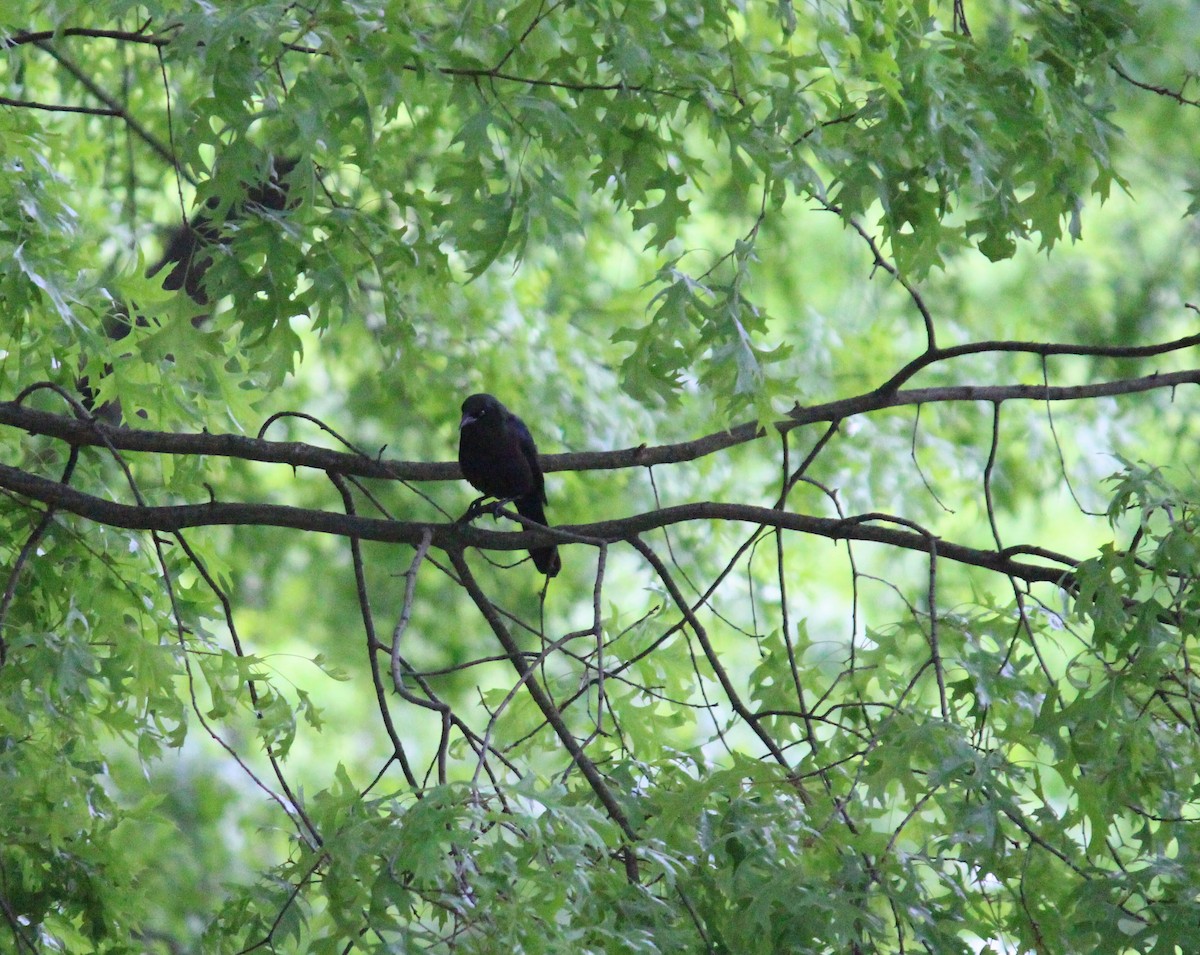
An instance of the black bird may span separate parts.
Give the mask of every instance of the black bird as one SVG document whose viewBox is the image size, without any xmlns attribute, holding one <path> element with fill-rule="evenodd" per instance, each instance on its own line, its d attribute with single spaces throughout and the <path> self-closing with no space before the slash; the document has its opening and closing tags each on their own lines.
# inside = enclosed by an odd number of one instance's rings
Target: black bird
<svg viewBox="0 0 1200 955">
<path fill-rule="evenodd" d="M 543 505 L 546 501 L 543 477 L 534 440 L 526 424 L 491 394 L 473 394 L 462 403 L 458 459 L 463 474 L 470 484 L 484 495 L 467 513 L 472 516 L 483 499 L 493 497 L 502 503 L 511 501 L 520 515 L 548 527 Z M 551 545 L 531 550 L 530 554 L 538 570 L 548 577 L 556 576 L 561 567 L 557 546 Z"/>
<path fill-rule="evenodd" d="M 213 264 L 213 246 L 230 243 L 231 236 L 212 221 L 211 212 L 220 207 L 220 200 L 214 196 L 188 221 L 171 230 L 161 259 L 147 271 L 146 276 L 153 277 L 169 265 L 173 266 L 162 283 L 163 288 L 170 291 L 182 289 L 199 305 L 208 304 L 208 294 L 204 286 L 204 277 Z M 234 203 L 227 212 L 224 225 L 229 226 L 249 213 L 266 211 L 283 212 L 293 204 L 289 198 L 290 183 L 287 177 L 299 164 L 295 158 L 272 158 L 268 178 L 247 187 L 244 200 Z"/>
</svg>

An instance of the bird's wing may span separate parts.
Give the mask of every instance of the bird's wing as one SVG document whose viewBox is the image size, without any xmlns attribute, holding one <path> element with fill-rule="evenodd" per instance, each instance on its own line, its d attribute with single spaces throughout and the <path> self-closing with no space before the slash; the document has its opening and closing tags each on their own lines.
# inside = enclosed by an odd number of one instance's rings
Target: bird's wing
<svg viewBox="0 0 1200 955">
<path fill-rule="evenodd" d="M 547 502 L 544 485 L 544 479 L 540 466 L 536 445 L 529 429 L 521 419 L 510 412 L 510 423 L 522 453 L 529 465 L 533 479 L 534 489 L 537 498 L 543 503 Z"/>
</svg>

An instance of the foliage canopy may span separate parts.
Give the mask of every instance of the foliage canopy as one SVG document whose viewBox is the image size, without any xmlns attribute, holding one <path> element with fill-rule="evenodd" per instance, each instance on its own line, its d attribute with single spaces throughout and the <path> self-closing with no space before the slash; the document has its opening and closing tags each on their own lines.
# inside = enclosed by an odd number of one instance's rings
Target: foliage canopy
<svg viewBox="0 0 1200 955">
<path fill-rule="evenodd" d="M 484 0 L 436 5 L 390 0 L 192 4 L 14 0 L 0 10 L 0 443 L 0 920 L 3 951 L 1036 952 L 1194 952 L 1200 945 L 1200 684 L 1197 675 L 1200 494 L 1194 463 L 1196 228 L 1199 16 L 1183 0 L 971 3 Z M 543 451 L 553 530 L 456 520 L 468 501 L 451 456 L 461 398 L 493 391 L 528 421 Z M 547 586 L 518 555 L 554 535 L 565 570 Z"/>
</svg>

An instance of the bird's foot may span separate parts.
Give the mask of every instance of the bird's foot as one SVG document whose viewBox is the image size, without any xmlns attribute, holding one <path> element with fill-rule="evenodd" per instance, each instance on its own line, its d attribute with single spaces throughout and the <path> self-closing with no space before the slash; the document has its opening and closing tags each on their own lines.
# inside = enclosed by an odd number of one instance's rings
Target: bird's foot
<svg viewBox="0 0 1200 955">
<path fill-rule="evenodd" d="M 517 499 L 514 497 L 498 498 L 488 507 L 494 520 L 498 520 L 502 515 L 501 513 L 502 509 L 513 503 Z"/>
<path fill-rule="evenodd" d="M 489 496 L 485 495 L 478 498 L 471 503 L 466 511 L 455 523 L 471 523 L 484 510 L 483 505 Z"/>
</svg>

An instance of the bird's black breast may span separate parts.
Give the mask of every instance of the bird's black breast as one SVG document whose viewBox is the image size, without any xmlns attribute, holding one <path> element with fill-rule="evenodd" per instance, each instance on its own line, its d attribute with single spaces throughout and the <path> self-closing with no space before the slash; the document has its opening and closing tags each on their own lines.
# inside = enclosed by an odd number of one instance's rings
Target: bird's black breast
<svg viewBox="0 0 1200 955">
<path fill-rule="evenodd" d="M 486 422 L 480 421 L 466 426 L 460 431 L 459 462 L 464 475 L 471 485 L 485 495 L 500 498 L 510 498 L 522 496 L 534 489 L 535 481 L 534 474 L 517 432 L 508 421 Z"/>
</svg>

